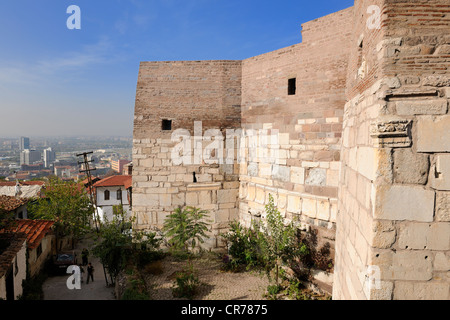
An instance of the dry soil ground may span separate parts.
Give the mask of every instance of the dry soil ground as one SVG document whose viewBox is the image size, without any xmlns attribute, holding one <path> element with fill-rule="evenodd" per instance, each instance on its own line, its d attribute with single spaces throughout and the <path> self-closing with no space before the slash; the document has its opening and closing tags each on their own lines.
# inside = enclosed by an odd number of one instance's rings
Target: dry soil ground
<svg viewBox="0 0 450 320">
<path fill-rule="evenodd" d="M 267 277 L 263 274 L 255 272 L 244 272 L 238 273 L 224 272 L 220 270 L 221 262 L 219 258 L 212 254 L 205 254 L 203 257 L 192 260 L 193 268 L 197 271 L 198 278 L 200 282 L 197 293 L 194 298 L 196 300 L 259 300 L 264 299 L 264 294 L 268 285 Z M 151 298 L 155 300 L 169 300 L 176 299 L 172 292 L 175 282 L 176 273 L 189 263 L 186 260 L 182 261 L 169 256 L 158 262 L 151 269 L 152 273 L 147 273 L 145 277 L 147 286 L 150 288 Z"/>
</svg>

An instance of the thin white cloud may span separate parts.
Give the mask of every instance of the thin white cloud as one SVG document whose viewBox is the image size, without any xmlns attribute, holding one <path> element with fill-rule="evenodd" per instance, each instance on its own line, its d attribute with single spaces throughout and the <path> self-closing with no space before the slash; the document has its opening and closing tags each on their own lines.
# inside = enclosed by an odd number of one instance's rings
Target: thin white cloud
<svg viewBox="0 0 450 320">
<path fill-rule="evenodd" d="M 67 52 L 56 57 L 49 57 L 31 63 L 15 62 L 0 62 L 0 86 L 4 87 L 13 84 L 30 84 L 40 85 L 58 77 L 64 76 L 65 72 L 72 71 L 83 72 L 84 68 L 99 64 L 110 63 L 115 60 L 114 55 L 109 54 L 112 50 L 112 46 L 110 42 L 107 38 L 103 38 L 93 45 L 86 45 L 80 51 L 72 52 Z"/>
</svg>

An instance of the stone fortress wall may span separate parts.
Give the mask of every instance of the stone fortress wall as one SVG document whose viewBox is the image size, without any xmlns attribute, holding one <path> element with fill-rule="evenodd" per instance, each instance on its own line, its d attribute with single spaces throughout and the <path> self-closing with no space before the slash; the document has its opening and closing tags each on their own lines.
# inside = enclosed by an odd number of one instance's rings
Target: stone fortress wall
<svg viewBox="0 0 450 320">
<path fill-rule="evenodd" d="M 302 24 L 302 43 L 240 61 L 170 61 L 141 63 L 137 85 L 134 126 L 133 155 L 133 211 L 138 229 L 161 228 L 165 217 L 179 206 L 193 206 L 208 210 L 214 228 L 205 246 L 213 249 L 222 246 L 220 232 L 226 231 L 229 221 L 238 220 L 247 225 L 254 219 L 264 218 L 264 207 L 271 193 L 278 208 L 288 221 L 297 221 L 303 229 L 318 231 L 319 243 L 329 242 L 335 257 L 333 299 L 395 299 L 414 298 L 449 299 L 450 199 L 450 116 L 448 112 L 450 93 L 449 65 L 450 57 L 450 11 L 447 1 L 356 0 L 354 7 Z M 379 8 L 379 20 L 374 19 L 370 6 Z"/>
</svg>

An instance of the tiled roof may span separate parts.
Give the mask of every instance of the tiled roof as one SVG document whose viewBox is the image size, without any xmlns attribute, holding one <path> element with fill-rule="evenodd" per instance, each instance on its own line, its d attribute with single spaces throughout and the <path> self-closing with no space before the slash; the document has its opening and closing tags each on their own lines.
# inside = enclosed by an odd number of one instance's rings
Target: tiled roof
<svg viewBox="0 0 450 320">
<path fill-rule="evenodd" d="M 29 199 L 23 198 L 18 198 L 11 196 L 4 195 L 0 195 L 0 208 L 3 209 L 8 212 L 12 211 L 27 203 Z"/>
<path fill-rule="evenodd" d="M 97 182 L 92 186 L 97 187 L 101 187 L 120 186 L 124 186 L 126 190 L 127 189 L 132 186 L 132 176 L 126 175 L 115 175 L 103 179 Z"/>
<path fill-rule="evenodd" d="M 32 186 L 37 185 L 41 186 L 45 184 L 45 182 L 43 181 L 19 181 L 19 185 L 22 186 Z M 0 186 L 14 186 L 16 185 L 16 181 L 0 181 Z"/>
<path fill-rule="evenodd" d="M 26 240 L 26 235 L 22 233 L 12 235 L 4 233 L 0 233 L 0 238 L 1 238 L 9 242 L 9 246 L 0 254 L 0 278 L 2 278 L 6 273 L 15 259 L 17 254 L 22 248 L 25 244 Z"/>
<path fill-rule="evenodd" d="M 50 230 L 52 225 L 53 225 L 55 221 L 43 220 L 19 219 L 15 220 L 13 226 L 7 231 L 17 233 L 23 233 L 27 235 L 27 244 L 28 248 L 33 249 L 37 247 L 40 243 L 40 242 Z M 0 230 L 0 234 L 6 231 L 4 230 Z"/>
</svg>

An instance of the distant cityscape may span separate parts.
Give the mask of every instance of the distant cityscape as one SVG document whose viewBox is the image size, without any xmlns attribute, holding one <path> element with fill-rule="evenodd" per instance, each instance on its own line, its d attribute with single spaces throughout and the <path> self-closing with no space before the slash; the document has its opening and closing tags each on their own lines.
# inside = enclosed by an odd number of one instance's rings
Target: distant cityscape
<svg viewBox="0 0 450 320">
<path fill-rule="evenodd" d="M 90 162 L 90 167 L 96 169 L 91 172 L 92 176 L 101 176 L 117 174 L 127 174 L 131 167 L 132 151 L 132 137 L 87 137 L 83 136 L 75 137 L 31 137 L 24 136 L 9 138 L 0 138 L 0 180 L 11 181 L 22 181 L 37 180 L 51 176 L 56 176 L 65 180 L 73 180 L 77 181 L 85 178 L 85 173 L 79 171 L 83 169 L 79 163 L 84 159 L 76 155 L 85 152 L 94 152 L 88 156 Z"/>
</svg>

